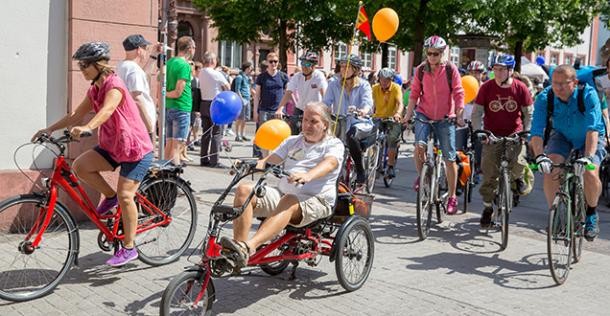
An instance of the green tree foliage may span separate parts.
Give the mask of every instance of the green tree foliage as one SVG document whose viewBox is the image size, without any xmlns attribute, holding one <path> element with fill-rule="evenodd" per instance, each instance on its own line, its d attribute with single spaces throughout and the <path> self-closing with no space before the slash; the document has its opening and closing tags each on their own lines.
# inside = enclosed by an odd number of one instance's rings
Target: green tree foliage
<svg viewBox="0 0 610 316">
<path fill-rule="evenodd" d="M 570 46 L 579 43 L 579 36 L 597 14 L 603 12 L 610 16 L 610 5 L 608 1 L 592 0 L 384 0 L 365 0 L 364 5 L 372 25 L 374 14 L 383 7 L 394 8 L 400 19 L 400 25 L 396 35 L 388 42 L 398 48 L 407 51 L 414 51 L 414 66 L 422 61 L 423 42 L 426 37 L 434 34 L 442 36 L 451 43 L 457 36 L 467 34 L 495 36 L 500 46 L 506 45 L 519 57 L 523 51 L 532 51 L 549 46 Z M 296 42 L 305 49 L 320 49 L 327 48 L 339 41 L 350 42 L 358 8 L 356 0 L 193 0 L 194 4 L 212 18 L 215 27 L 219 28 L 219 39 L 232 40 L 244 43 L 260 40 L 265 33 L 279 46 L 281 65 L 286 66 L 287 52 Z M 371 43 L 361 40 L 365 51 L 380 51 L 380 45 L 375 40 Z"/>
<path fill-rule="evenodd" d="M 219 33 L 218 39 L 225 40 L 231 40 L 243 43 L 258 41 L 267 34 L 279 48 L 280 61 L 285 70 L 287 60 L 287 51 L 291 49 L 297 40 L 301 47 L 318 50 L 324 48 L 328 48 L 335 41 L 349 41 L 357 11 L 357 2 L 346 0 L 327 1 L 323 0 L 194 0 L 193 3 L 202 11 L 212 18 L 214 27 L 218 27 Z"/>
<path fill-rule="evenodd" d="M 600 13 L 608 3 L 597 0 L 491 0 L 483 9 L 482 13 L 496 18 L 490 19 L 485 19 L 485 23 L 479 22 L 481 29 L 491 35 L 497 36 L 501 42 L 506 43 L 515 56 L 521 56 L 523 51 L 534 51 L 549 46 L 559 47 L 571 46 L 581 43 L 579 36 L 592 21 L 594 17 Z M 517 58 L 516 70 L 520 69 L 520 59 Z"/>
</svg>

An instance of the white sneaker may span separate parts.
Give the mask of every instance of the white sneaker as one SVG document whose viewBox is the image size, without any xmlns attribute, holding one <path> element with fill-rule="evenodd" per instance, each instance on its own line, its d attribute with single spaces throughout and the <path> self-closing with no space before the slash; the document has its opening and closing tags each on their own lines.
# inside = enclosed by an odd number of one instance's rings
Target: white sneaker
<svg viewBox="0 0 610 316">
<path fill-rule="evenodd" d="M 235 136 L 235 134 L 232 129 L 227 129 L 225 133 L 225 136 Z"/>
</svg>

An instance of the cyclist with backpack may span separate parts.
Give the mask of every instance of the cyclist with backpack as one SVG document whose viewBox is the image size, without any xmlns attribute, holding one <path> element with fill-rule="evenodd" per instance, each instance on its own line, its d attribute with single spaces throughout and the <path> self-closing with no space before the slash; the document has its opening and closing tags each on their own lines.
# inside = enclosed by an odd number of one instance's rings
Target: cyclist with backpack
<svg viewBox="0 0 610 316">
<path fill-rule="evenodd" d="M 587 205 L 585 225 L 585 238 L 590 242 L 599 234 L 598 217 L 596 209 L 601 190 L 601 183 L 599 177 L 599 166 L 606 154 L 605 145 L 605 130 L 599 98 L 594 88 L 588 85 L 577 89 L 578 82 L 575 69 L 569 65 L 561 65 L 555 69 L 552 75 L 552 85 L 544 89 L 536 98 L 532 123 L 530 144 L 540 170 L 544 173 L 544 191 L 549 208 L 559 187 L 557 171 L 552 170 L 551 164 L 563 163 L 568 157 L 571 150 L 576 150 L 583 156 L 577 160 L 575 174 L 583 174 L 585 199 Z M 590 163 L 595 165 L 595 170 L 585 170 L 584 166 Z"/>
<path fill-rule="evenodd" d="M 395 172 L 394 167 L 397 155 L 400 136 L 402 131 L 400 122 L 402 117 L 403 109 L 401 85 L 394 82 L 396 76 L 394 71 L 389 68 L 383 68 L 378 73 L 379 82 L 372 87 L 372 92 L 375 111 L 374 118 L 379 119 L 384 119 L 391 118 L 395 121 L 379 121 L 380 128 L 385 128 L 388 132 L 387 136 L 388 150 L 388 177 L 395 177 Z"/>
<path fill-rule="evenodd" d="M 490 131 L 497 137 L 504 137 L 521 131 L 530 129 L 533 101 L 527 86 L 522 82 L 512 77 L 515 61 L 513 55 L 497 55 L 493 67 L 495 78 L 486 82 L 481 86 L 475 101 L 472 117 L 472 125 L 474 130 L 481 129 L 481 118 L 484 114 L 484 129 Z M 480 222 L 482 228 L 490 228 L 493 211 L 492 203 L 496 195 L 495 191 L 498 185 L 500 161 L 503 151 L 507 149 L 507 156 L 510 161 L 509 165 L 518 195 L 524 195 L 530 188 L 524 179 L 525 168 L 527 168 L 526 153 L 526 148 L 523 144 L 511 145 L 506 149 L 502 143 L 495 144 L 484 144 L 482 153 L 481 168 L 483 175 L 483 182 L 480 188 L 480 192 L 483 199 L 484 208 Z"/>
<path fill-rule="evenodd" d="M 444 39 L 436 35 L 425 39 L 424 46 L 426 53 L 426 60 L 416 68 L 416 74 L 413 79 L 407 111 L 403 121 L 408 122 L 415 116 L 420 119 L 438 121 L 432 124 L 446 162 L 446 169 L 449 191 L 449 196 L 447 204 L 447 214 L 452 215 L 457 214 L 457 206 L 456 189 L 458 168 L 456 162 L 455 133 L 455 125 L 446 119 L 455 119 L 459 126 L 464 126 L 463 116 L 464 100 L 464 91 L 462 86 L 458 69 L 455 65 L 443 60 L 443 55 L 447 45 Z M 418 175 L 425 160 L 426 143 L 430 130 L 430 125 L 415 120 L 415 139 L 416 143 L 414 156 Z M 419 175 L 413 186 L 415 190 L 419 190 Z"/>
</svg>

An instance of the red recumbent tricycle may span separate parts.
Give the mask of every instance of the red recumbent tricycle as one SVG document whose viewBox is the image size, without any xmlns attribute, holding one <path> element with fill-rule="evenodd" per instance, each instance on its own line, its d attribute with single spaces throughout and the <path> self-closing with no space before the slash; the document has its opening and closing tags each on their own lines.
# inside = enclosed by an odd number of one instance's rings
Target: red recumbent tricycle
<svg viewBox="0 0 610 316">
<path fill-rule="evenodd" d="M 293 262 L 294 268 L 290 277 L 293 279 L 299 261 L 304 261 L 311 266 L 316 266 L 320 261 L 321 255 L 328 256 L 331 262 L 335 261 L 336 273 L 339 282 L 346 291 L 358 290 L 366 281 L 371 270 L 374 256 L 374 242 L 372 232 L 367 219 L 354 213 L 369 215 L 372 197 L 368 200 L 356 197 L 341 186 L 334 209 L 333 216 L 316 221 L 304 227 L 299 228 L 287 226 L 284 232 L 269 243 L 258 248 L 257 252 L 249 257 L 248 266 L 258 266 L 269 275 L 276 275 L 282 272 Z M 173 279 L 163 293 L 160 309 L 160 315 L 172 315 L 176 313 L 195 314 L 199 315 L 211 313 L 212 305 L 216 294 L 212 278 L 235 273 L 230 257 L 233 253 L 225 253 L 219 243 L 222 229 L 225 223 L 239 217 L 254 195 L 261 197 L 265 194 L 266 179 L 270 174 L 280 178 L 287 175 L 280 166 L 274 166 L 263 169 L 256 169 L 257 160 L 238 162 L 234 170 L 234 177 L 228 187 L 220 196 L 211 209 L 207 235 L 203 243 L 201 261 L 196 265 L 187 269 Z M 253 187 L 252 191 L 243 206 L 237 207 L 222 205 L 225 199 L 236 185 L 243 179 L 258 173 L 262 174 Z"/>
</svg>

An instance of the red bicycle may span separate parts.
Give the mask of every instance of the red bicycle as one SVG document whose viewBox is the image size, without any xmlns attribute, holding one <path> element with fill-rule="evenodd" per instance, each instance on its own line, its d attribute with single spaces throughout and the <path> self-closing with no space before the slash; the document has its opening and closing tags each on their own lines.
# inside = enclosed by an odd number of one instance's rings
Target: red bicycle
<svg viewBox="0 0 610 316">
<path fill-rule="evenodd" d="M 371 270 L 374 256 L 374 240 L 368 221 L 359 215 L 353 215 L 354 206 L 349 192 L 339 194 L 333 217 L 322 219 L 301 228 L 288 226 L 284 232 L 268 244 L 262 246 L 249 258 L 248 266 L 258 266 L 269 275 L 276 275 L 284 271 L 292 261 L 294 265 L 291 278 L 293 278 L 299 261 L 304 261 L 311 266 L 316 266 L 320 261 L 322 255 L 328 256 L 335 264 L 337 278 L 345 290 L 352 291 L 359 289 L 366 281 Z M 237 164 L 233 180 L 212 207 L 207 234 L 203 244 L 201 261 L 193 267 L 189 268 L 174 278 L 163 293 L 160 309 L 160 315 L 190 314 L 197 315 L 208 315 L 211 311 L 216 294 L 212 278 L 236 272 L 231 263 L 233 253 L 225 253 L 219 243 L 221 231 L 225 224 L 241 215 L 245 207 L 237 207 L 222 205 L 225 199 L 239 181 L 255 173 L 262 173 L 244 205 L 248 205 L 254 194 L 261 198 L 265 193 L 266 177 L 271 174 L 280 177 L 286 174 L 278 167 L 271 167 L 264 170 L 256 169 L 256 161 L 247 161 Z M 351 211 L 339 218 L 338 206 L 346 202 L 345 208 Z"/>
<path fill-rule="evenodd" d="M 73 264 L 78 265 L 79 241 L 78 226 L 65 204 L 58 200 L 58 189 L 62 189 L 96 226 L 100 231 L 97 242 L 103 251 L 118 250 L 123 239 L 121 208 L 117 208 L 115 213 L 99 217 L 93 204 L 66 161 L 65 154 L 66 145 L 74 140 L 67 131 L 58 139 L 44 134 L 34 142 L 51 150 L 56 156 L 51 178 L 42 178 L 42 191 L 34 193 L 15 196 L 0 202 L 0 249 L 2 256 L 0 263 L 0 298 L 12 301 L 25 301 L 41 297 L 51 292 L 66 274 Z M 182 169 L 167 163 L 153 163 L 148 174 L 141 184 L 135 199 L 138 209 L 138 220 L 136 242 L 140 260 L 151 265 L 161 265 L 175 261 L 186 251 L 195 234 L 197 214 L 195 201 L 189 183 L 181 178 Z"/>
</svg>

